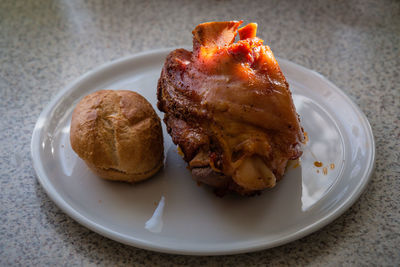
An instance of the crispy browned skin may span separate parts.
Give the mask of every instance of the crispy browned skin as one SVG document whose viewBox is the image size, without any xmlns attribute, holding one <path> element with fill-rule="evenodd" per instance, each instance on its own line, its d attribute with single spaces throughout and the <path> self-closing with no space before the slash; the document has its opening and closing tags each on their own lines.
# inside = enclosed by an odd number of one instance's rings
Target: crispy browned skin
<svg viewBox="0 0 400 267">
<path fill-rule="evenodd" d="M 198 25 L 193 32 L 193 52 L 182 49 L 173 50 L 167 57 L 158 84 L 158 108 L 165 113 L 164 121 L 173 140 L 181 149 L 195 179 L 223 189 L 236 191 L 242 194 L 247 194 L 271 187 L 283 176 L 288 160 L 297 159 L 302 154 L 300 144 L 304 138 L 288 85 L 269 47 L 263 45 L 263 41 L 256 37 L 257 24 L 252 23 L 238 30 L 241 22 L 231 21 L 229 22 L 211 22 Z M 233 43 L 238 31 L 240 36 L 240 41 Z"/>
</svg>

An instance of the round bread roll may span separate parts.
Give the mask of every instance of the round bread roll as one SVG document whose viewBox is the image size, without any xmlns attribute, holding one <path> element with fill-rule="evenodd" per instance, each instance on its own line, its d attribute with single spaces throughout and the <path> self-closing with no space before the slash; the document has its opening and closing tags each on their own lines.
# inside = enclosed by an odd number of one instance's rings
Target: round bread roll
<svg viewBox="0 0 400 267">
<path fill-rule="evenodd" d="M 139 182 L 155 174 L 163 165 L 163 140 L 161 123 L 159 118 L 149 102 L 143 97 L 137 93 L 125 90 L 100 90 L 85 97 L 80 101 L 73 112 L 70 133 L 70 141 L 73 149 L 86 163 L 91 170 L 101 177 L 110 180 L 133 182 Z"/>
</svg>

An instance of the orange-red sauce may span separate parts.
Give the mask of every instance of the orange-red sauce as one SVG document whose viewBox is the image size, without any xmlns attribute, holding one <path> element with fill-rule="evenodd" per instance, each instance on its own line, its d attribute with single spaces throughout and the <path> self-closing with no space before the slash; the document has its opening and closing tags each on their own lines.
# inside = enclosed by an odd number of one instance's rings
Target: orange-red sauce
<svg viewBox="0 0 400 267">
<path fill-rule="evenodd" d="M 335 168 L 335 164 L 333 163 L 330 164 L 330 169 L 334 169 Z"/>
</svg>

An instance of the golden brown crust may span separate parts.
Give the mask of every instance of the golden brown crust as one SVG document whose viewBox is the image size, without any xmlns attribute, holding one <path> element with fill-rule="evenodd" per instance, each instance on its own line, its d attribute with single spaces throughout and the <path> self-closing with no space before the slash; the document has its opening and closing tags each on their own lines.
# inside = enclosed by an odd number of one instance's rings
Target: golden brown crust
<svg viewBox="0 0 400 267">
<path fill-rule="evenodd" d="M 150 177 L 157 173 L 163 166 L 163 161 L 160 161 L 154 168 L 142 173 L 137 173 L 131 174 L 127 173 L 114 169 L 104 169 L 96 167 L 86 161 L 88 167 L 98 176 L 108 180 L 115 181 L 121 181 L 133 183 L 139 182 L 145 180 Z"/>
<path fill-rule="evenodd" d="M 79 102 L 72 115 L 70 138 L 72 148 L 87 164 L 96 174 L 105 179 L 132 182 L 137 182 L 145 179 L 156 173 L 163 164 L 163 140 L 160 120 L 149 102 L 143 97 L 135 92 L 122 90 L 100 90 L 85 97 Z"/>
</svg>

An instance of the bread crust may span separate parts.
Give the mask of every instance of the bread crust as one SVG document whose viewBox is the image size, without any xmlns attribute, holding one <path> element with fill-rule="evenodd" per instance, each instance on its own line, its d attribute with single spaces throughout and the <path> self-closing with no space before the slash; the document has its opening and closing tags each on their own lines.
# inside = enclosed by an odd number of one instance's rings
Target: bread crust
<svg viewBox="0 0 400 267">
<path fill-rule="evenodd" d="M 73 149 L 97 175 L 105 179 L 132 182 L 137 182 L 148 178 L 154 174 L 163 166 L 164 150 L 161 123 L 159 118 L 149 102 L 139 94 L 128 90 L 100 90 L 85 97 L 79 102 L 74 111 L 72 116 L 70 134 L 70 141 Z"/>
</svg>

